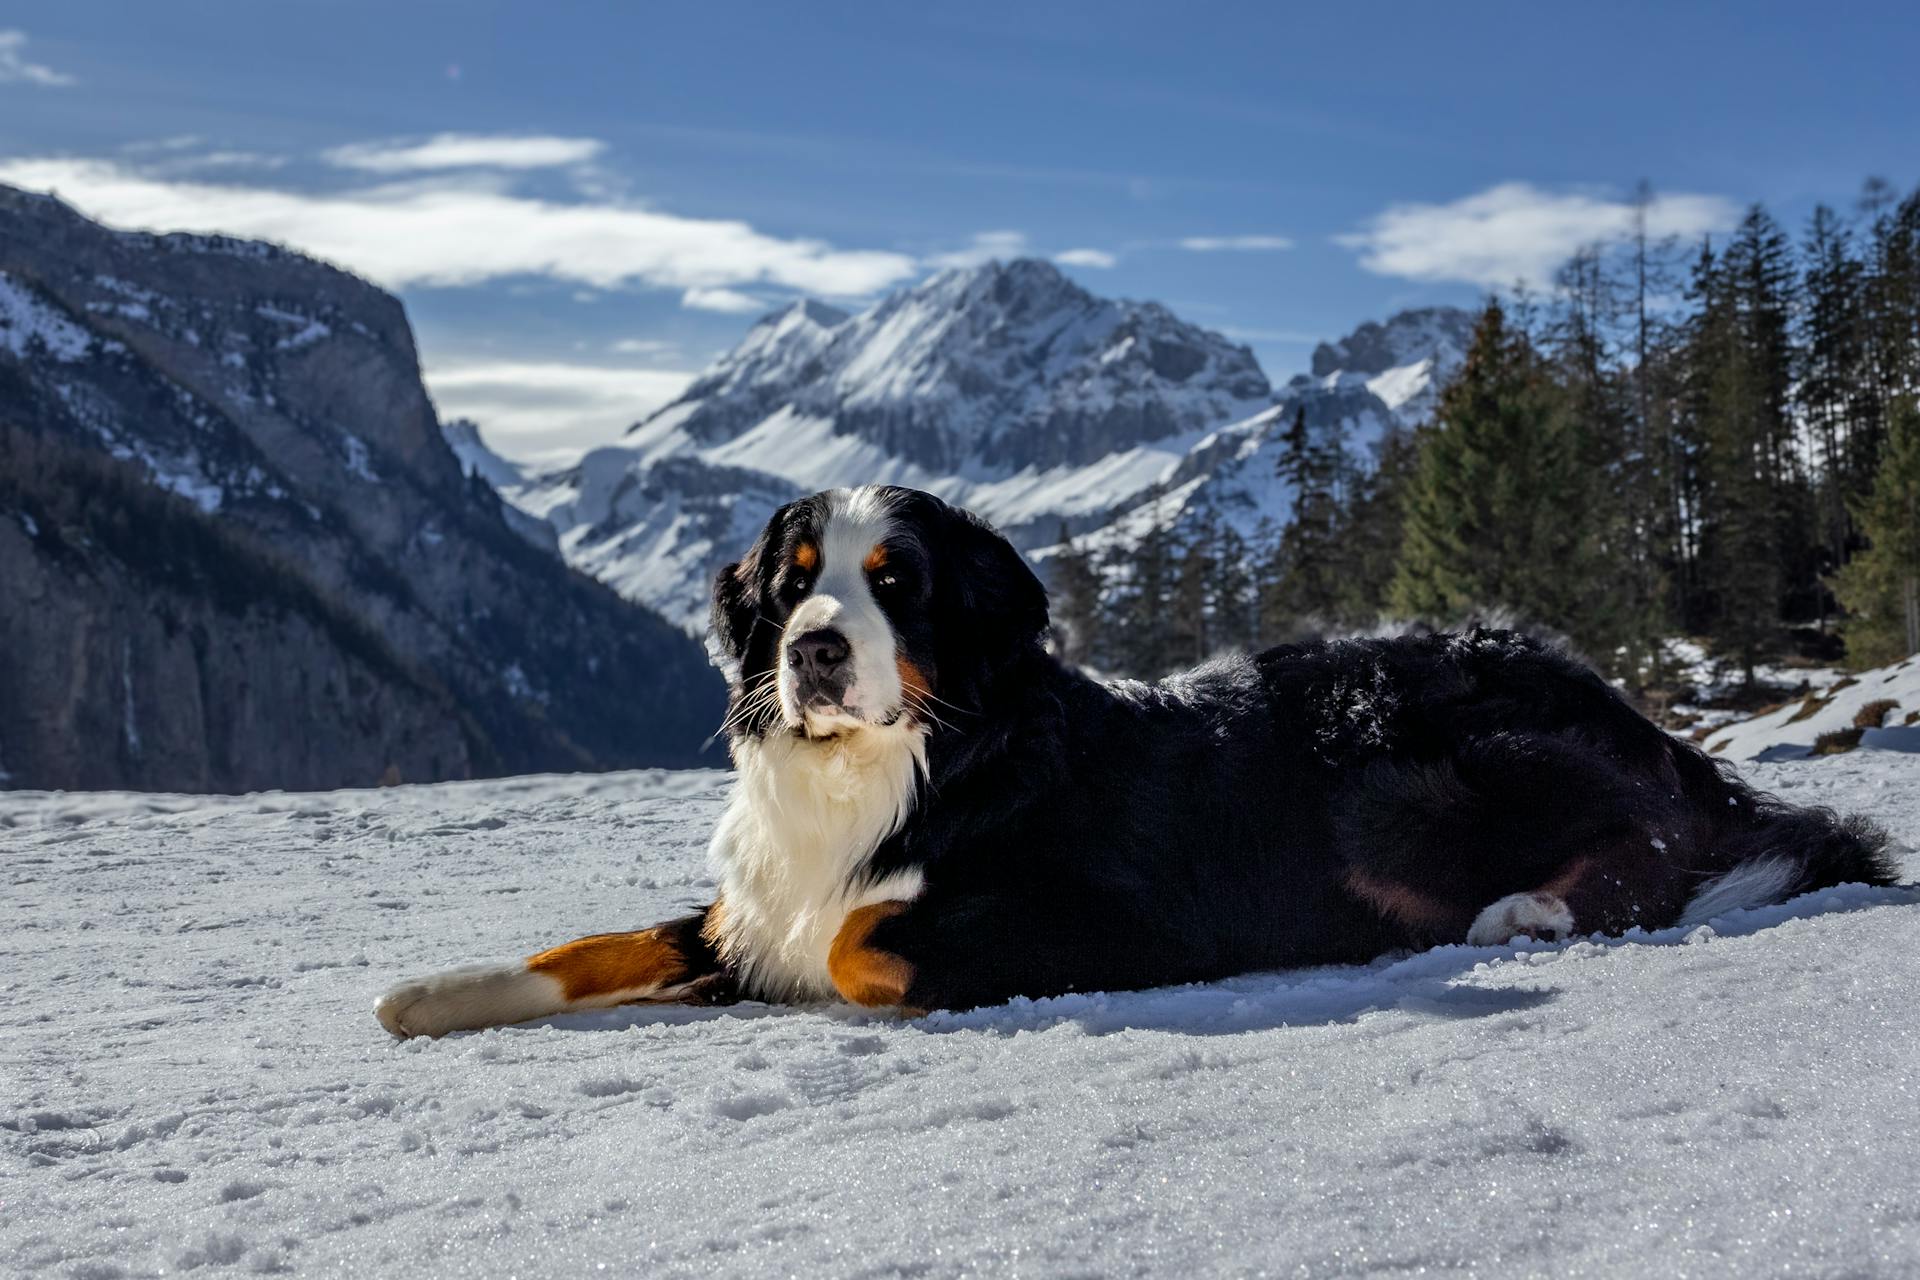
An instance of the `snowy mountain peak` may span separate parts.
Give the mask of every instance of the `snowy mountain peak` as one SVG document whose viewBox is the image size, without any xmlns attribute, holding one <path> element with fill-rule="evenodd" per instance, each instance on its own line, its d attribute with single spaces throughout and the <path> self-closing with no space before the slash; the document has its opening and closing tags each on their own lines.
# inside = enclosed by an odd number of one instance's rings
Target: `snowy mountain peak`
<svg viewBox="0 0 1920 1280">
<path fill-rule="evenodd" d="M 848 318 L 830 308 L 797 304 L 760 321 L 738 347 L 705 371 L 681 398 L 633 428 L 628 440 L 649 460 L 694 448 L 728 449 L 727 464 L 766 467 L 775 458 L 770 469 L 807 488 L 840 483 L 854 453 L 870 468 L 882 457 L 934 474 L 960 472 L 1000 479 L 1027 469 L 1086 464 L 1121 449 L 1211 428 L 1271 403 L 1271 387 L 1248 349 L 1176 318 L 1157 304 L 1096 298 L 1047 262 L 1021 259 L 941 272 Z"/>
<path fill-rule="evenodd" d="M 1472 313 L 1458 307 L 1431 307 L 1400 311 L 1383 322 L 1365 322 L 1337 342 L 1319 344 L 1313 352 L 1311 370 L 1316 378 L 1339 372 L 1375 375 L 1437 357 L 1442 365 L 1456 363 L 1469 345 L 1474 319 Z"/>
<path fill-rule="evenodd" d="M 823 302 L 812 299 L 800 299 L 763 317 L 756 325 L 756 329 L 766 326 L 779 326 L 803 323 L 826 329 L 835 328 L 850 318 L 849 313 Z"/>
<path fill-rule="evenodd" d="M 1337 342 L 1319 344 L 1312 355 L 1312 377 L 1329 390 L 1345 381 L 1359 381 L 1388 408 L 1402 425 L 1413 426 L 1431 417 L 1441 387 L 1463 363 L 1475 320 L 1472 313 L 1457 307 L 1432 307 L 1401 311 L 1383 322 L 1366 322 Z"/>
</svg>

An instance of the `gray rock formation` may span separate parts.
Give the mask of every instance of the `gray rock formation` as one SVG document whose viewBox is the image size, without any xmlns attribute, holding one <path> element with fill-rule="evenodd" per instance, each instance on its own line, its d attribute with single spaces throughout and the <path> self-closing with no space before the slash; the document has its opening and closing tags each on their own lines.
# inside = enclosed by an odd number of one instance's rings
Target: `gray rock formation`
<svg viewBox="0 0 1920 1280">
<path fill-rule="evenodd" d="M 511 772 L 689 763 L 718 717 L 722 693 L 697 644 L 653 614 L 574 572 L 509 528 L 492 487 L 462 471 L 421 384 L 410 330 L 398 301 L 348 274 L 273 246 L 214 237 L 129 234 L 105 230 L 52 199 L 0 188 L 0 419 L 18 466 L 0 504 L 0 647 L 34 659 L 0 665 L 0 763 L 16 786 L 327 786 Z M 220 593 L 234 577 L 280 585 L 255 604 Z M 129 698 L 139 753 L 124 748 Z M 118 541 L 99 533 L 105 518 L 126 526 Z"/>
</svg>

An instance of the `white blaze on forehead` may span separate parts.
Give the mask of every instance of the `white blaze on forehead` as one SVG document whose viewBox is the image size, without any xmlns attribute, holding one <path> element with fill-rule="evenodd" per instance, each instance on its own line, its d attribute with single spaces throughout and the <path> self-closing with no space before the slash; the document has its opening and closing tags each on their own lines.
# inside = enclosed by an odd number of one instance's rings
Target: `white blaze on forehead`
<svg viewBox="0 0 1920 1280">
<path fill-rule="evenodd" d="M 793 611 L 783 630 L 783 645 L 810 631 L 825 627 L 838 631 L 848 642 L 852 672 L 845 699 L 847 709 L 863 722 L 883 722 L 898 711 L 902 695 L 893 628 L 871 592 L 866 565 L 870 554 L 893 533 L 890 498 L 876 487 L 834 490 L 827 495 L 827 512 L 819 535 L 815 586 L 807 598 Z M 779 678 L 782 701 L 791 719 L 799 717 L 791 671 L 782 654 Z"/>
</svg>

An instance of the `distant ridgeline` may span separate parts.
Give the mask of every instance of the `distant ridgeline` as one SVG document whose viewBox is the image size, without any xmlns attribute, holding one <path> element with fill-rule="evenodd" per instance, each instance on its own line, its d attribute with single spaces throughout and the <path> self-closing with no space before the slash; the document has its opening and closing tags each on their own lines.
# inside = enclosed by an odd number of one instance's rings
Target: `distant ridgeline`
<svg viewBox="0 0 1920 1280">
<path fill-rule="evenodd" d="M 0 786 L 205 791 L 331 787 L 541 771 L 691 764 L 721 713 L 723 689 L 696 642 L 680 629 L 562 564 L 540 534 L 511 526 L 493 489 L 462 471 L 421 385 L 412 335 L 398 300 L 347 274 L 274 246 L 216 237 L 114 233 L 54 200 L 0 187 Z"/>
<path fill-rule="evenodd" d="M 1337 435 L 1361 464 L 1385 435 L 1429 415 L 1437 382 L 1459 365 L 1472 324 L 1468 313 L 1447 307 L 1404 313 L 1315 352 L 1314 371 L 1275 393 L 1249 349 L 1181 319 L 1157 303 L 1094 297 L 1047 262 L 1025 259 L 939 273 L 852 315 L 813 301 L 798 301 L 763 318 L 677 400 L 634 425 L 621 443 L 589 451 L 576 466 L 545 475 L 517 476 L 488 455 L 470 428 L 458 429 L 456 445 L 515 505 L 551 524 L 573 564 L 694 631 L 703 625 L 711 572 L 743 548 L 780 502 L 827 487 L 887 481 L 925 489 L 979 512 L 1043 563 L 1064 529 L 1102 546 L 1130 541 L 1147 520 L 1192 524 L 1204 511 L 1250 538 L 1262 522 L 1285 521 L 1292 497 L 1274 469 L 1297 410 L 1318 435 Z"/>
</svg>

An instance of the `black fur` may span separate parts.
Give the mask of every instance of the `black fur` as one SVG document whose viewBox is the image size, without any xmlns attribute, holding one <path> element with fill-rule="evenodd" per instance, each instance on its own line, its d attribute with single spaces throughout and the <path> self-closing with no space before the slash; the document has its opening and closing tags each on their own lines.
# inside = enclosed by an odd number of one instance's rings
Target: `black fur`
<svg viewBox="0 0 1920 1280">
<path fill-rule="evenodd" d="M 896 491 L 897 561 L 913 575 L 910 587 L 884 603 L 903 653 L 925 673 L 940 701 L 916 808 L 860 873 L 872 879 L 912 866 L 925 871 L 925 893 L 874 930 L 871 942 L 914 966 L 908 1005 L 947 1009 L 1082 990 L 1139 988 L 1300 964 L 1364 961 L 1387 950 L 1461 940 L 1476 912 L 1503 896 L 1556 884 L 1582 932 L 1671 925 L 1700 886 L 1745 861 L 1787 855 L 1803 866 L 1795 888 L 1894 880 L 1884 835 L 1867 823 L 1776 802 L 1642 717 L 1592 671 L 1545 642 L 1499 629 L 1286 646 L 1215 663 L 1158 684 L 1103 684 L 1065 667 L 1045 650 L 1046 596 L 1012 548 L 981 522 L 924 494 Z M 735 701 L 774 665 L 793 545 L 816 527 L 825 507 L 813 498 L 780 511 L 752 552 L 715 583 L 714 632 L 739 667 Z M 785 732 L 764 715 L 734 732 Z"/>
</svg>

